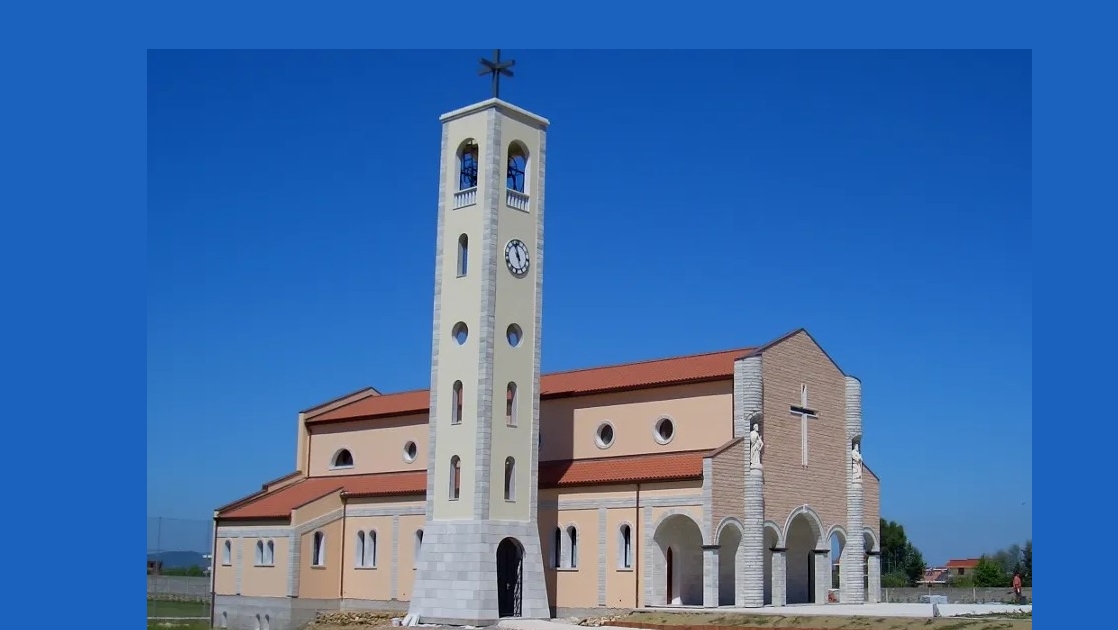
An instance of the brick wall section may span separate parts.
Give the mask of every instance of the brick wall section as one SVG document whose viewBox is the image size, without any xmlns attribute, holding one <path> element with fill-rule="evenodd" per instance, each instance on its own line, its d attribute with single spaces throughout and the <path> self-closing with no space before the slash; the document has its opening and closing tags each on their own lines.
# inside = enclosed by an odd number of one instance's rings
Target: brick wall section
<svg viewBox="0 0 1118 630">
<path fill-rule="evenodd" d="M 743 474 L 746 451 L 744 438 L 736 438 L 712 454 L 712 512 L 710 540 L 716 542 L 717 528 L 724 518 L 731 516 L 743 521 L 745 512 L 744 504 L 745 482 Z"/>
<path fill-rule="evenodd" d="M 871 529 L 880 545 L 880 481 L 868 468 L 864 468 L 863 481 L 864 502 L 863 515 L 863 526 Z"/>
<path fill-rule="evenodd" d="M 763 389 L 764 435 L 765 516 L 783 527 L 793 509 L 805 504 L 814 509 L 822 521 L 823 535 L 835 523 L 846 525 L 846 468 L 848 464 L 845 418 L 845 376 L 806 332 L 801 331 L 763 351 Z M 817 412 L 818 418 L 808 420 L 808 468 L 801 467 L 801 419 L 790 413 L 789 406 L 800 404 L 800 383 L 808 385 L 808 405 Z"/>
</svg>

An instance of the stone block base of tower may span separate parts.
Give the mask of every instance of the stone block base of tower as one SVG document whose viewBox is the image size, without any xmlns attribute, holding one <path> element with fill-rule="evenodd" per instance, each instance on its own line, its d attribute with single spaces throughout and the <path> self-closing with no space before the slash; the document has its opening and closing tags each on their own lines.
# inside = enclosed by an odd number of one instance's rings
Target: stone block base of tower
<svg viewBox="0 0 1118 630">
<path fill-rule="evenodd" d="M 425 524 L 409 613 L 418 616 L 421 623 L 483 626 L 495 624 L 501 617 L 550 618 L 543 564 L 543 557 L 537 523 L 493 521 L 430 521 Z"/>
</svg>

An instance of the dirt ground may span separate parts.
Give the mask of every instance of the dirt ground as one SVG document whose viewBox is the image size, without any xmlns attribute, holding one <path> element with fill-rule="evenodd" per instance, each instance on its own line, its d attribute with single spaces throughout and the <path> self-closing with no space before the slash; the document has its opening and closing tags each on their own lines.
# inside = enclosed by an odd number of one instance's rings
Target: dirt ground
<svg viewBox="0 0 1118 630">
<path fill-rule="evenodd" d="M 831 616 L 790 616 L 711 613 L 673 613 L 640 611 L 626 615 L 604 618 L 592 618 L 581 621 L 583 626 L 610 625 L 611 620 L 640 623 L 691 626 L 713 625 L 726 626 L 730 629 L 819 630 L 1032 630 L 1032 616 L 1020 615 L 1009 615 L 974 617 L 906 618 Z M 340 612 L 323 615 L 307 626 L 305 630 L 383 630 L 391 628 L 391 618 L 400 614 Z M 477 630 L 493 630 L 481 628 Z"/>
<path fill-rule="evenodd" d="M 687 625 L 715 625 L 739 628 L 840 630 L 1032 630 L 1032 616 L 1014 615 L 973 617 L 907 618 L 885 617 L 803 616 L 758 615 L 713 613 L 666 613 L 638 611 L 617 619 L 619 621 L 655 624 Z"/>
</svg>

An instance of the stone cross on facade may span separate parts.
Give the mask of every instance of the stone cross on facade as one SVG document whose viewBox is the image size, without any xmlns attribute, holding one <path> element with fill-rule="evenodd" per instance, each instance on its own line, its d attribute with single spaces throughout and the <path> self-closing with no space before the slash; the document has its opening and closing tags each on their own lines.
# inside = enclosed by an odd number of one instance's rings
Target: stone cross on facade
<svg viewBox="0 0 1118 630">
<path fill-rule="evenodd" d="M 802 384 L 801 388 L 800 405 L 791 405 L 790 412 L 794 415 L 799 415 L 801 420 L 801 447 L 802 451 L 801 464 L 806 467 L 808 464 L 808 419 L 818 419 L 817 412 L 808 407 L 808 396 L 806 384 Z"/>
</svg>

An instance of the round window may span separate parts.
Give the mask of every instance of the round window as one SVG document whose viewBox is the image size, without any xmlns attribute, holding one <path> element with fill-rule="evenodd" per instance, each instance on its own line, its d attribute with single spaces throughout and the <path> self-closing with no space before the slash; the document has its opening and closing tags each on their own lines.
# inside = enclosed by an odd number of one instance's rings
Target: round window
<svg viewBox="0 0 1118 630">
<path fill-rule="evenodd" d="M 523 330 L 515 323 L 509 325 L 506 332 L 507 339 L 510 346 L 515 347 L 519 346 L 523 337 Z"/>
<path fill-rule="evenodd" d="M 457 343 L 462 346 L 466 341 L 468 337 L 468 330 L 467 325 L 463 322 L 457 322 L 452 329 L 452 335 Z"/>
<path fill-rule="evenodd" d="M 610 447 L 614 440 L 614 427 L 608 422 L 604 422 L 597 428 L 596 435 L 596 442 L 598 447 L 604 449 Z"/>
<path fill-rule="evenodd" d="M 417 444 L 413 441 L 409 441 L 404 445 L 403 454 L 404 460 L 408 463 L 413 463 L 417 456 Z"/>
<path fill-rule="evenodd" d="M 657 421 L 654 431 L 654 436 L 660 444 L 666 444 L 671 441 L 674 436 L 674 424 L 671 419 L 665 417 Z"/>
</svg>

